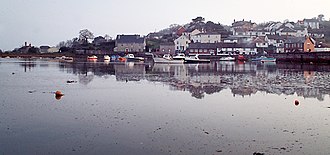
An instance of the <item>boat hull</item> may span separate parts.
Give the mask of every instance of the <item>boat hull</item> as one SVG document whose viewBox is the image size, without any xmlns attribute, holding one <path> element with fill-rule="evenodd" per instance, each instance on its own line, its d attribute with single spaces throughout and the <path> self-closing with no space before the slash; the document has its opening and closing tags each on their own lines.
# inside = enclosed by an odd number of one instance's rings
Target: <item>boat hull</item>
<svg viewBox="0 0 330 155">
<path fill-rule="evenodd" d="M 176 60 L 161 58 L 153 58 L 154 63 L 160 63 L 175 64 L 180 64 L 184 63 L 184 60 Z"/>
<path fill-rule="evenodd" d="M 200 60 L 189 59 L 187 59 L 183 62 L 186 63 L 210 63 L 210 60 L 204 60 L 198 59 Z"/>
</svg>

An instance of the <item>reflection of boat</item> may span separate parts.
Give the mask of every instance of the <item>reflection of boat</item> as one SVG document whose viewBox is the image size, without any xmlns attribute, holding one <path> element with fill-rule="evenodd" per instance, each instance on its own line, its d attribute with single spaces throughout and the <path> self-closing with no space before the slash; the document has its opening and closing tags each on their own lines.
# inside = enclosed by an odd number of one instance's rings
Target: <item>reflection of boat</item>
<svg viewBox="0 0 330 155">
<path fill-rule="evenodd" d="M 274 58 L 263 56 L 262 56 L 255 58 L 251 59 L 251 61 L 255 61 L 268 62 L 275 62 L 276 60 L 276 58 Z"/>
<path fill-rule="evenodd" d="M 104 55 L 104 60 L 110 60 L 110 56 L 108 55 Z"/>
<path fill-rule="evenodd" d="M 220 61 L 235 61 L 235 58 L 230 56 L 226 56 L 228 57 L 222 57 L 221 56 Z"/>
<path fill-rule="evenodd" d="M 192 57 L 186 57 L 185 59 L 185 63 L 210 63 L 210 60 L 206 59 L 201 59 L 200 60 L 199 55 L 196 55 Z"/>
<path fill-rule="evenodd" d="M 263 58 L 259 61 L 264 62 L 276 62 L 276 58 L 266 57 Z"/>
<path fill-rule="evenodd" d="M 158 57 L 154 57 L 153 59 L 154 63 L 163 63 L 176 64 L 180 64 L 184 62 L 184 60 L 174 60 L 169 54 L 165 54 L 164 56 L 160 58 Z"/>
<path fill-rule="evenodd" d="M 246 61 L 247 59 L 242 55 L 238 55 L 237 60 L 240 61 Z"/>
<path fill-rule="evenodd" d="M 87 56 L 87 59 L 90 60 L 97 60 L 97 56 L 93 55 L 94 56 Z"/>
<path fill-rule="evenodd" d="M 185 60 L 185 54 L 183 53 L 178 53 L 177 55 L 173 56 L 173 59 L 176 60 Z"/>
</svg>

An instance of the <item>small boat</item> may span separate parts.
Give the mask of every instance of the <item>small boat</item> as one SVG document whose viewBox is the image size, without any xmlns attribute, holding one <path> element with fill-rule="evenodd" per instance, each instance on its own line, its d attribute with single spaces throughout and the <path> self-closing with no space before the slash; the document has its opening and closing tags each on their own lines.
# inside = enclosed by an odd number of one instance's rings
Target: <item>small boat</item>
<svg viewBox="0 0 330 155">
<path fill-rule="evenodd" d="M 173 59 L 176 60 L 185 60 L 186 57 L 184 53 L 177 53 L 177 55 L 173 56 Z"/>
<path fill-rule="evenodd" d="M 63 56 L 59 58 L 62 60 L 69 61 L 73 61 L 73 57 L 72 57 Z"/>
<path fill-rule="evenodd" d="M 261 61 L 261 60 L 263 56 L 260 57 L 252 58 L 251 61 Z"/>
<path fill-rule="evenodd" d="M 251 61 L 255 61 L 268 62 L 275 62 L 276 60 L 276 58 L 274 58 L 263 56 L 262 56 L 255 58 L 251 59 Z"/>
<path fill-rule="evenodd" d="M 235 61 L 235 58 L 230 56 L 226 57 L 222 57 L 221 56 L 220 61 Z"/>
<path fill-rule="evenodd" d="M 185 63 L 210 63 L 210 60 L 206 59 L 201 59 L 200 60 L 199 55 L 194 55 L 196 56 L 189 57 L 185 57 Z"/>
<path fill-rule="evenodd" d="M 97 56 L 93 55 L 94 56 L 87 56 L 87 59 L 90 60 L 97 60 Z"/>
<path fill-rule="evenodd" d="M 135 57 L 134 54 L 128 54 L 124 57 L 129 61 L 144 61 L 144 58 L 142 57 Z"/>
<path fill-rule="evenodd" d="M 110 60 L 110 56 L 108 55 L 104 55 L 104 60 L 110 61 L 108 60 Z"/>
<path fill-rule="evenodd" d="M 276 58 L 266 57 L 263 58 L 259 61 L 264 62 L 276 62 Z"/>
<path fill-rule="evenodd" d="M 242 55 L 238 55 L 237 60 L 240 61 L 246 61 L 247 59 Z"/>
<path fill-rule="evenodd" d="M 128 59 L 124 57 L 120 57 L 119 56 L 118 61 L 122 62 L 126 62 L 127 60 Z"/>
<path fill-rule="evenodd" d="M 168 54 L 166 54 L 162 57 L 153 57 L 154 64 L 155 63 L 161 63 L 176 64 L 180 64 L 184 63 L 184 60 L 175 60 Z"/>
</svg>

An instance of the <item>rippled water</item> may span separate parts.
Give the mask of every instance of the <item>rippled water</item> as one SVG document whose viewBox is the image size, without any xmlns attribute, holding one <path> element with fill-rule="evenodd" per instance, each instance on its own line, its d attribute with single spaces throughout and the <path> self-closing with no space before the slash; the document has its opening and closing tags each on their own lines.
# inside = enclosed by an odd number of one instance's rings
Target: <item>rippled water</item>
<svg viewBox="0 0 330 155">
<path fill-rule="evenodd" d="M 330 152 L 330 96 L 330 66 L 324 65 L 281 64 L 269 63 L 263 64 L 253 63 L 215 62 L 208 64 L 165 65 L 138 63 L 82 62 L 59 62 L 52 60 L 34 60 L 0 59 L 0 154 L 136 154 L 251 154 L 255 153 L 276 154 L 326 154 Z M 59 90 L 65 95 L 61 98 L 55 98 L 54 92 Z"/>
</svg>

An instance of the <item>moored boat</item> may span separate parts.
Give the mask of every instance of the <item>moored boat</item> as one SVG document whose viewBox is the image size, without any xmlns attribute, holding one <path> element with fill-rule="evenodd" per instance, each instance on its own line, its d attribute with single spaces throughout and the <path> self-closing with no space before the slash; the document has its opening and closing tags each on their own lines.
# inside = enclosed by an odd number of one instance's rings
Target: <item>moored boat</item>
<svg viewBox="0 0 330 155">
<path fill-rule="evenodd" d="M 266 62 L 275 62 L 276 60 L 276 58 L 269 57 L 263 56 L 262 56 L 255 58 L 251 59 L 251 61 L 255 61 Z"/>
<path fill-rule="evenodd" d="M 186 57 L 185 56 L 185 61 L 183 62 L 188 63 L 210 63 L 210 60 L 206 59 L 201 59 L 200 60 L 199 55 L 194 55 L 196 56 Z"/>
<path fill-rule="evenodd" d="M 238 55 L 237 60 L 240 61 L 246 61 L 247 59 L 242 55 Z"/>
<path fill-rule="evenodd" d="M 184 53 L 177 53 L 177 55 L 173 56 L 173 59 L 176 60 L 185 60 L 186 57 Z"/>
<path fill-rule="evenodd" d="M 276 62 L 276 58 L 266 57 L 264 58 L 263 58 L 259 61 L 264 62 Z"/>
<path fill-rule="evenodd" d="M 110 56 L 108 55 L 104 55 L 104 60 L 109 61 L 110 60 Z"/>
<path fill-rule="evenodd" d="M 124 57 L 129 61 L 144 61 L 144 58 L 142 57 L 135 57 L 134 54 L 128 54 Z"/>
<path fill-rule="evenodd" d="M 87 56 L 87 59 L 90 60 L 97 60 L 97 56 L 93 55 L 94 56 Z"/>
<path fill-rule="evenodd" d="M 184 63 L 184 60 L 175 60 L 168 54 L 166 54 L 162 57 L 153 57 L 154 64 L 155 63 L 161 63 L 176 64 L 180 64 Z"/>
</svg>

